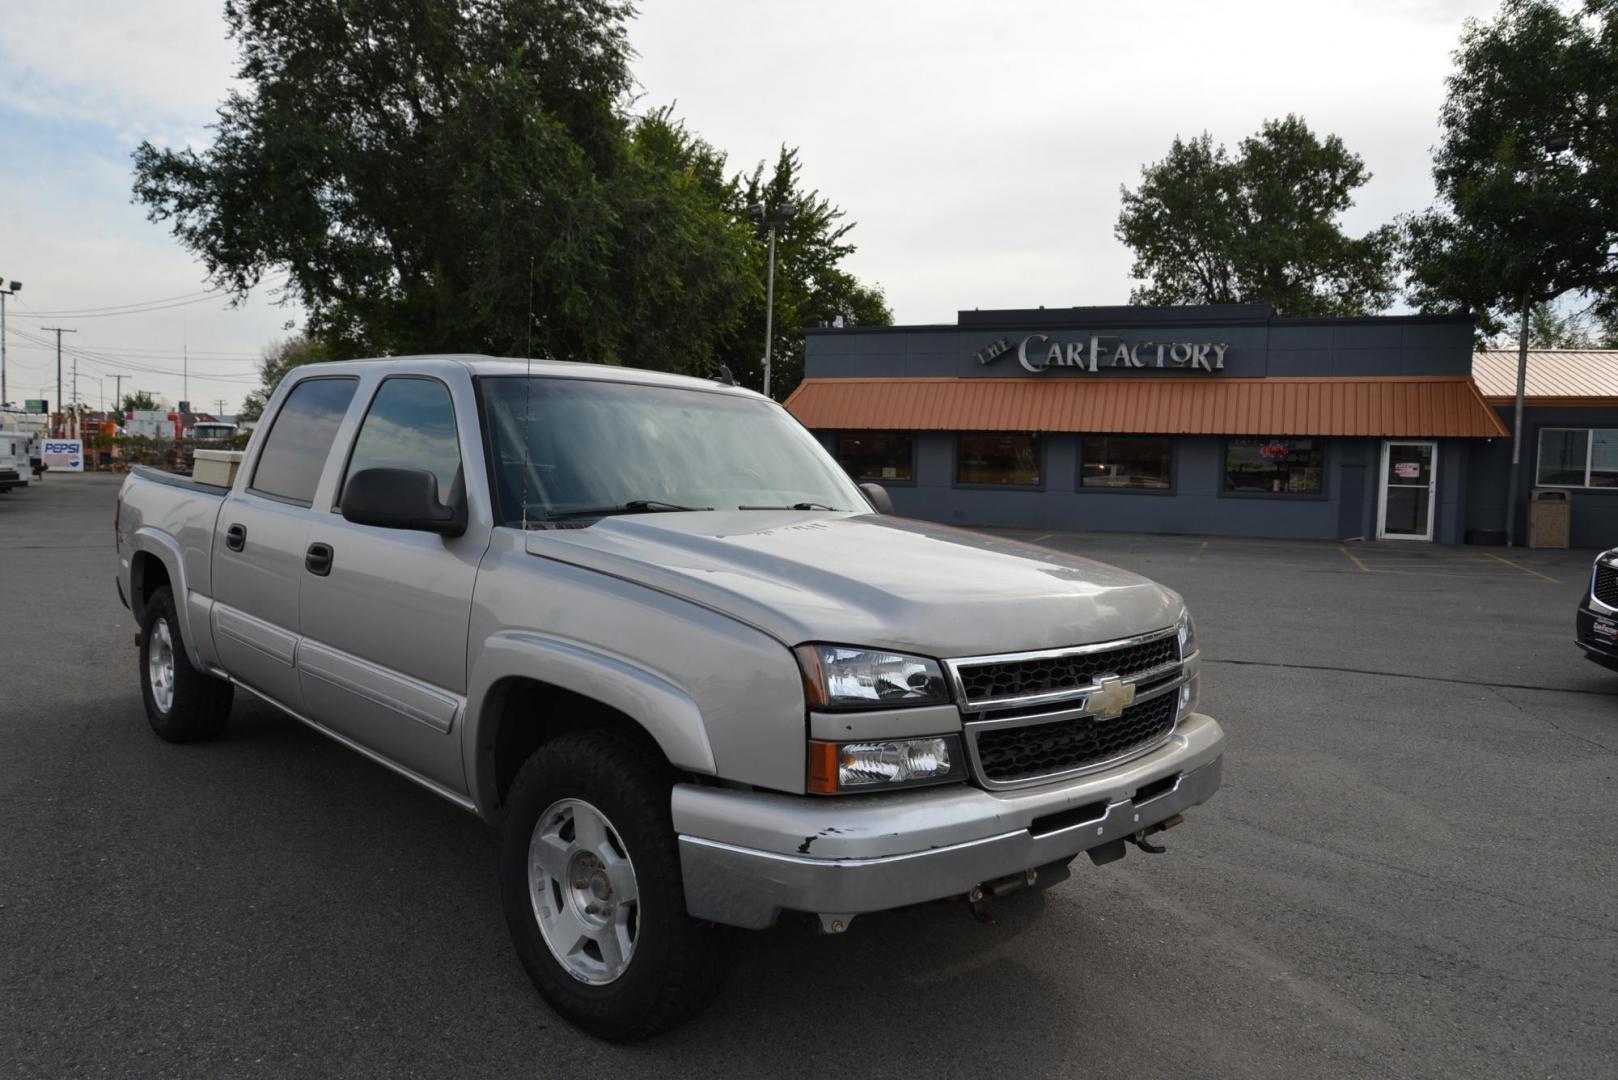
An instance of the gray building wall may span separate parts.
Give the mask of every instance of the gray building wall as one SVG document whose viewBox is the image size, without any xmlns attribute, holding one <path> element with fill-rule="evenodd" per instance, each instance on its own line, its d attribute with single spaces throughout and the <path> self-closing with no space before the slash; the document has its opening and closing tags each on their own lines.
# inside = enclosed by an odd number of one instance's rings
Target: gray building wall
<svg viewBox="0 0 1618 1080">
<path fill-rule="evenodd" d="M 960 312 L 957 325 L 810 330 L 807 341 L 806 377 L 1017 377 L 1045 380 L 1117 378 L 1218 380 L 1269 377 L 1462 375 L 1470 374 L 1474 323 L 1464 316 L 1411 316 L 1338 319 L 1277 319 L 1265 304 L 1201 307 L 1112 307 Z M 955 484 L 955 432 L 922 432 L 917 434 L 914 483 L 887 485 L 899 514 L 953 523 L 1057 529 L 1333 539 L 1375 537 L 1382 439 L 1328 438 L 1325 493 L 1320 497 L 1223 494 L 1224 438 L 1216 436 L 1177 437 L 1172 493 L 1077 489 L 1080 433 L 1043 434 L 1042 484 L 1034 489 L 969 487 Z M 1030 358 L 1052 343 L 1086 343 L 1093 336 L 1130 345 L 1161 340 L 1228 343 L 1223 370 L 1215 373 L 1168 368 L 1132 369 L 1103 362 L 1095 374 L 1071 368 L 1032 373 L 1018 363 L 1016 346 L 1030 338 Z M 1435 540 L 1458 544 L 1476 512 L 1472 495 L 1487 488 L 1469 457 L 1486 440 L 1440 440 Z M 1002 339 L 1010 349 L 986 363 L 980 360 L 986 347 Z M 836 453 L 836 432 L 820 432 L 823 442 Z"/>
<path fill-rule="evenodd" d="M 1539 430 L 1548 427 L 1581 428 L 1618 428 L 1618 407 L 1525 407 L 1521 478 L 1516 509 L 1516 536 L 1526 544 L 1528 503 L 1536 477 Z M 1503 529 L 1505 497 L 1510 464 L 1511 438 L 1475 441 L 1472 452 L 1472 467 L 1466 493 L 1465 528 Z M 1606 549 L 1618 545 L 1618 490 L 1607 491 L 1573 488 L 1571 502 L 1571 542 L 1573 547 Z M 1497 410 L 1508 429 L 1512 422 L 1511 408 L 1505 406 Z"/>
<path fill-rule="evenodd" d="M 884 483 L 900 515 L 961 525 L 1066 530 L 1323 539 L 1374 538 L 1382 439 L 1326 438 L 1325 493 L 1319 497 L 1223 493 L 1224 438 L 1214 436 L 1186 436 L 1176 438 L 1171 492 L 1078 488 L 1080 434 L 1052 433 L 1042 437 L 1042 484 L 1036 488 L 984 487 L 955 484 L 957 439 L 954 432 L 920 432 L 916 434 L 915 481 Z M 1465 521 L 1468 440 L 1439 440 L 1437 506 L 1434 516 L 1435 540 L 1444 543 L 1461 543 Z M 837 432 L 819 432 L 822 443 L 835 455 Z"/>
<path fill-rule="evenodd" d="M 1267 305 L 1222 305 L 1205 307 L 1110 307 L 981 312 L 962 311 L 958 325 L 808 330 L 805 377 L 973 377 L 1088 378 L 1086 374 L 1066 372 L 1032 375 L 1018 365 L 1015 355 L 1004 355 L 986 364 L 978 361 L 979 351 L 1003 337 L 1014 347 L 1027 335 L 1040 334 L 1049 341 L 1082 342 L 1095 335 L 1130 342 L 1167 340 L 1228 342 L 1225 372 L 1213 377 L 1470 375 L 1473 325 L 1469 316 L 1407 316 L 1348 319 L 1272 319 Z M 1147 378 L 1208 378 L 1202 374 L 1177 370 L 1133 370 L 1103 366 L 1098 375 Z"/>
</svg>

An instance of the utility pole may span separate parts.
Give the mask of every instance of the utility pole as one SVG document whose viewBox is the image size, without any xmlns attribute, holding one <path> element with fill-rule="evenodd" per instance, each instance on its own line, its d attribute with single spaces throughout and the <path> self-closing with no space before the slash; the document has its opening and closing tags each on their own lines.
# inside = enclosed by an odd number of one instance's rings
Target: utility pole
<svg viewBox="0 0 1618 1080">
<path fill-rule="evenodd" d="M 1511 460 L 1508 476 L 1504 529 L 1507 548 L 1516 545 L 1516 506 L 1520 483 L 1523 418 L 1530 332 L 1531 290 L 1526 284 L 1523 288 L 1519 340 L 1517 375 L 1514 400 Z M 1550 163 L 1554 164 L 1562 153 L 1570 149 L 1572 141 L 1570 134 L 1559 132 L 1547 137 L 1543 146 Z M 1530 185 L 1536 212 L 1544 163 L 1535 163 Z"/>
<path fill-rule="evenodd" d="M 763 361 L 763 394 L 770 397 L 771 369 L 773 342 L 773 317 L 774 277 L 777 227 L 786 225 L 796 217 L 797 207 L 789 203 L 779 204 L 772 209 L 763 203 L 748 206 L 748 214 L 758 226 L 767 230 L 768 249 L 766 329 L 765 349 Z"/>
<path fill-rule="evenodd" d="M 118 412 L 123 413 L 123 398 L 121 392 L 121 380 L 124 376 L 120 374 L 113 375 L 115 382 L 115 405 Z"/>
<path fill-rule="evenodd" d="M 62 395 L 61 346 L 61 335 L 65 333 L 76 332 L 76 329 L 72 329 L 56 327 L 42 327 L 45 331 L 56 333 L 56 395 L 58 408 L 63 410 L 64 423 L 66 416 Z M 55 436 L 64 437 L 59 429 Z"/>
<path fill-rule="evenodd" d="M 216 399 L 215 403 L 217 407 L 216 416 L 223 415 L 226 403 L 226 399 Z"/>
<path fill-rule="evenodd" d="M 8 288 L 4 279 L 0 277 L 0 407 L 7 402 L 5 348 L 5 300 L 8 295 L 13 295 L 22 288 L 22 282 L 11 280 Z"/>
</svg>

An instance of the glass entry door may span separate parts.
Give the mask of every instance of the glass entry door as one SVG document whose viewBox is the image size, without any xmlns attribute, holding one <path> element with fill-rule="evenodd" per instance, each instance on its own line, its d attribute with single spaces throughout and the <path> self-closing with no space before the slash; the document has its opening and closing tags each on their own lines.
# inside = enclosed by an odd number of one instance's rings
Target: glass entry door
<svg viewBox="0 0 1618 1080">
<path fill-rule="evenodd" d="M 1431 441 L 1387 441 L 1383 442 L 1380 495 L 1378 513 L 1378 538 L 1383 539 L 1403 539 L 1429 541 L 1433 538 L 1437 444 Z"/>
</svg>

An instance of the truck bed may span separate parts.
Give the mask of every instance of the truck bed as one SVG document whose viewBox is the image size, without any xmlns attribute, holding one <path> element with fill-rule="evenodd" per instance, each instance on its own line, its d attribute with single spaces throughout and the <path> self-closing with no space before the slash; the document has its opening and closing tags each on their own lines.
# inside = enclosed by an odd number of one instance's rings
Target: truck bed
<svg viewBox="0 0 1618 1080">
<path fill-rule="evenodd" d="M 137 465 L 131 471 L 133 475 L 143 480 L 181 488 L 201 494 L 222 498 L 230 491 L 227 486 L 200 482 L 191 477 Z"/>
</svg>

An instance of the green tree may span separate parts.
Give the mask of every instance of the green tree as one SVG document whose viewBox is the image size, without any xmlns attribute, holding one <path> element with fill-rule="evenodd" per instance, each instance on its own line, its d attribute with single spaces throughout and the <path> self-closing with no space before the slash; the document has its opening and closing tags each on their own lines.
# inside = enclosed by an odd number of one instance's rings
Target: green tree
<svg viewBox="0 0 1618 1080">
<path fill-rule="evenodd" d="M 1397 230 L 1390 224 L 1356 238 L 1345 233 L 1338 220 L 1353 204 L 1353 194 L 1371 178 L 1359 156 L 1349 152 L 1337 135 L 1319 140 L 1300 117 L 1291 116 L 1265 122 L 1257 135 L 1242 140 L 1234 157 L 1206 133 L 1187 142 L 1176 137 L 1166 158 L 1144 167 L 1138 189 L 1122 188 L 1122 210 L 1114 233 L 1135 253 L 1131 275 L 1143 283 L 1130 294 L 1133 304 L 1269 303 L 1280 315 L 1363 315 L 1384 309 L 1393 297 Z"/>
<path fill-rule="evenodd" d="M 121 410 L 126 413 L 133 411 L 151 411 L 160 408 L 157 401 L 148 391 L 136 391 L 136 392 L 124 395 L 121 405 Z"/>
<path fill-rule="evenodd" d="M 862 284 L 841 265 L 857 249 L 847 238 L 855 223 L 845 220 L 845 212 L 815 190 L 804 190 L 798 149 L 782 146 L 772 169 L 760 162 L 750 174 L 734 179 L 730 196 L 730 211 L 737 220 L 747 220 L 747 207 L 760 204 L 775 208 L 791 203 L 797 210 L 791 222 L 777 228 L 771 390 L 774 398 L 783 400 L 804 377 L 805 328 L 842 318 L 845 326 L 889 325 L 893 320 L 880 286 Z M 719 343 L 717 355 L 742 385 L 762 390 L 767 284 L 767 242 L 763 231 L 754 229 L 749 248 L 749 278 L 741 317 Z"/>
<path fill-rule="evenodd" d="M 1533 306 L 1530 313 L 1529 342 L 1531 348 L 1581 350 L 1618 348 L 1618 324 L 1602 318 L 1599 313 L 1588 309 L 1559 312 L 1555 306 L 1545 301 Z M 1493 348 L 1516 348 L 1517 340 L 1515 333 L 1501 336 L 1492 343 Z"/>
<path fill-rule="evenodd" d="M 1404 223 L 1412 303 L 1424 310 L 1472 312 L 1485 336 L 1499 334 L 1522 306 L 1549 303 L 1570 292 L 1593 298 L 1599 318 L 1618 328 L 1618 323 L 1618 159 L 1618 0 L 1588 0 L 1576 11 L 1546 0 L 1508 0 L 1492 22 L 1469 21 L 1461 38 L 1440 119 L 1442 133 L 1433 168 L 1439 204 Z"/>
<path fill-rule="evenodd" d="M 256 420 L 260 418 L 269 398 L 287 373 L 300 365 L 331 359 L 331 355 L 325 347 L 302 334 L 273 342 L 263 350 L 258 361 L 260 386 L 248 393 L 236 415 L 238 420 Z"/>
<path fill-rule="evenodd" d="M 285 272 L 285 297 L 305 306 L 310 337 L 341 356 L 474 349 L 521 356 L 529 348 L 558 357 L 690 370 L 712 369 L 714 344 L 735 324 L 749 284 L 748 228 L 727 211 L 722 156 L 661 111 L 637 119 L 626 112 L 630 88 L 627 0 L 418 0 L 403 4 L 388 0 L 227 0 L 225 19 L 240 48 L 239 85 L 220 106 L 212 146 L 199 152 L 142 145 L 135 151 L 135 197 L 206 265 L 215 283 L 242 296 L 273 272 Z"/>
</svg>

